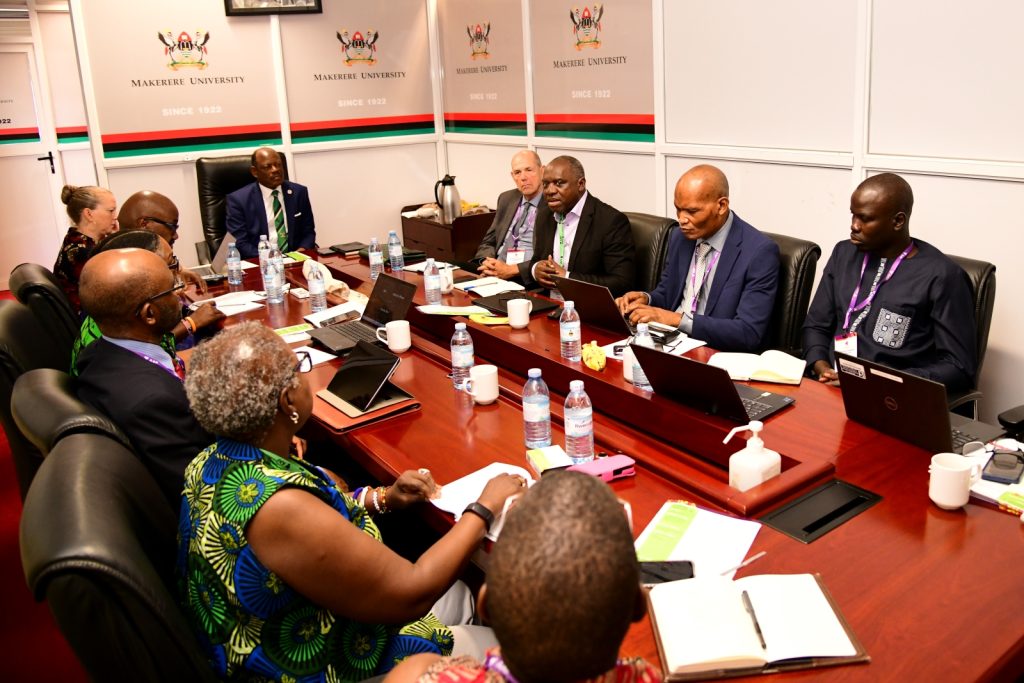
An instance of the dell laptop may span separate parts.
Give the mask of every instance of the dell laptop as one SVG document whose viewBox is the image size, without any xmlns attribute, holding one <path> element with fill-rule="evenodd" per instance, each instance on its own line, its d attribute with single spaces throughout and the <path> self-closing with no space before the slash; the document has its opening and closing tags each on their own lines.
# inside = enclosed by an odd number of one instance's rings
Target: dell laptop
<svg viewBox="0 0 1024 683">
<path fill-rule="evenodd" d="M 836 353 L 840 389 L 848 418 L 934 453 L 945 452 L 961 452 L 964 444 L 973 441 L 988 442 L 1005 434 L 999 427 L 972 420 L 949 411 L 945 387 L 940 383 L 845 354 Z"/>
<path fill-rule="evenodd" d="M 391 321 L 405 319 L 417 288 L 415 284 L 382 273 L 377 279 L 360 319 L 341 322 L 310 331 L 311 337 L 334 353 L 341 354 L 349 353 L 359 339 L 372 343 L 377 342 L 376 330 Z"/>
<path fill-rule="evenodd" d="M 726 370 L 690 358 L 631 344 L 633 352 L 655 393 L 678 401 L 688 406 L 744 424 L 752 420 L 762 421 L 779 411 L 792 405 L 795 401 L 792 397 L 756 389 L 746 384 L 734 383 Z"/>
<path fill-rule="evenodd" d="M 621 314 L 613 296 L 607 287 L 574 279 L 555 276 L 554 280 L 558 289 L 566 300 L 572 301 L 583 322 L 623 336 L 634 336 L 636 328 Z M 649 331 L 655 343 L 666 344 L 681 333 L 678 329 L 658 323 L 649 323 Z"/>
</svg>

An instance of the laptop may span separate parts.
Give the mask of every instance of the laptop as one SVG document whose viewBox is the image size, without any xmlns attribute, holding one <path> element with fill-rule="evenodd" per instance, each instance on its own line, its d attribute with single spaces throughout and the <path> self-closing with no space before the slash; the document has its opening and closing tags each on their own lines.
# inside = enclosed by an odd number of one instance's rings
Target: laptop
<svg viewBox="0 0 1024 683">
<path fill-rule="evenodd" d="M 944 385 L 940 383 L 859 358 L 836 352 L 841 391 L 847 417 L 933 453 L 946 452 L 962 453 L 963 445 L 971 441 L 987 442 L 1004 435 L 1004 430 L 997 426 L 976 421 L 950 412 Z"/>
<path fill-rule="evenodd" d="M 507 302 L 516 299 L 531 299 L 532 305 L 531 316 L 560 307 L 559 303 L 548 299 L 535 296 L 522 291 L 510 291 L 479 298 L 472 302 L 474 305 L 482 307 L 500 316 L 508 316 Z"/>
<path fill-rule="evenodd" d="M 190 269 L 206 281 L 216 282 L 224 278 L 227 274 L 227 269 L 226 262 L 229 245 L 233 240 L 230 235 L 226 235 L 219 247 L 210 264 L 201 265 Z"/>
<path fill-rule="evenodd" d="M 592 325 L 623 336 L 633 336 L 637 329 L 620 312 L 613 296 L 607 287 L 578 280 L 557 276 L 553 278 L 564 299 L 573 301 L 582 321 Z M 666 344 L 681 333 L 678 329 L 657 323 L 649 323 L 649 331 L 653 340 L 659 344 Z"/>
<path fill-rule="evenodd" d="M 355 346 L 359 339 L 372 343 L 378 342 L 376 330 L 391 321 L 405 319 L 417 288 L 415 284 L 382 273 L 377 279 L 362 315 L 359 319 L 341 322 L 310 331 L 310 336 L 333 353 L 346 354 Z"/>
<path fill-rule="evenodd" d="M 632 351 L 656 394 L 671 398 L 691 407 L 744 424 L 752 420 L 762 421 L 793 404 L 796 400 L 791 397 L 766 391 L 731 381 L 728 371 L 689 358 L 631 344 Z"/>
</svg>

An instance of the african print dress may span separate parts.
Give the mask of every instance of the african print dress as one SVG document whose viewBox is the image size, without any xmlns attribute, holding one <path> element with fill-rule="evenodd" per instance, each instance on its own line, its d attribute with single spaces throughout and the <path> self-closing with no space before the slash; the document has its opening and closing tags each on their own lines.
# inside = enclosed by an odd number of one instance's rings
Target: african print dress
<svg viewBox="0 0 1024 683">
<path fill-rule="evenodd" d="M 217 675 L 232 680 L 357 681 L 388 671 L 405 657 L 420 652 L 451 654 L 453 633 L 431 614 L 402 627 L 358 623 L 329 612 L 295 592 L 259 561 L 246 542 L 246 524 L 275 492 L 285 487 L 301 488 L 324 501 L 362 531 L 380 541 L 379 531 L 364 509 L 310 465 L 222 438 L 195 458 L 186 470 L 179 533 L 178 574 L 181 600 Z"/>
<path fill-rule="evenodd" d="M 80 312 L 81 308 L 78 287 L 81 272 L 96 243 L 92 238 L 72 226 L 68 229 L 53 268 L 53 274 L 76 312 Z"/>
</svg>

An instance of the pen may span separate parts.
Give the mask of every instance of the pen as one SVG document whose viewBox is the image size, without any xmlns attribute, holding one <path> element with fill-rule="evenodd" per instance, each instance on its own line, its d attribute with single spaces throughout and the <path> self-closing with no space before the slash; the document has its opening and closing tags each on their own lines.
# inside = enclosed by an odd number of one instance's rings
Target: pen
<svg viewBox="0 0 1024 683">
<path fill-rule="evenodd" d="M 745 608 L 750 615 L 756 632 L 758 636 L 762 649 L 766 649 L 766 644 L 757 618 L 747 592 L 745 590 L 740 594 Z"/>
<path fill-rule="evenodd" d="M 761 551 L 732 568 L 726 570 L 721 573 L 721 576 L 725 576 L 730 573 L 745 567 L 757 560 L 766 555 L 767 551 Z"/>
</svg>

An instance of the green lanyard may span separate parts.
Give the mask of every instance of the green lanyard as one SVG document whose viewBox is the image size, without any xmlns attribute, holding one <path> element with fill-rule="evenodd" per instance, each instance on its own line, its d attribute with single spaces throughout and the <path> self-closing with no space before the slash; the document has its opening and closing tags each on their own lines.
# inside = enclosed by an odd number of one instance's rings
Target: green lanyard
<svg viewBox="0 0 1024 683">
<path fill-rule="evenodd" d="M 565 268 L 565 245 L 564 222 L 565 218 L 563 217 L 558 223 L 559 257 L 558 262 L 560 267 Z"/>
</svg>

